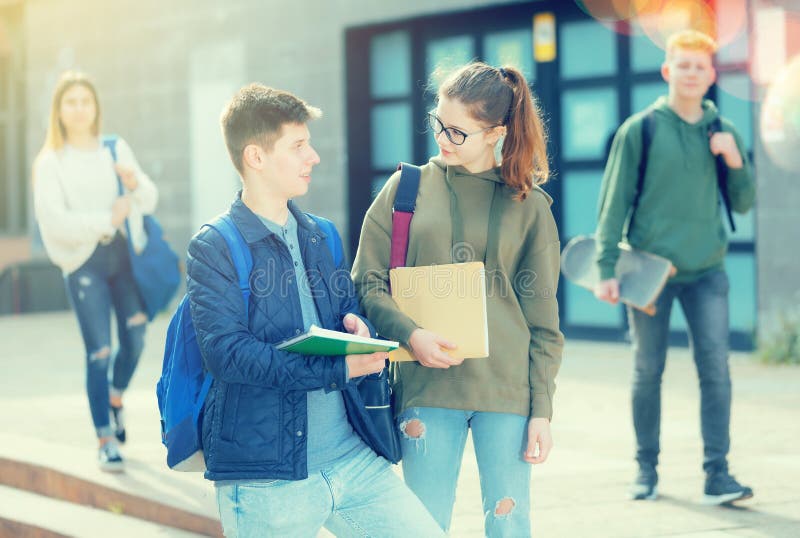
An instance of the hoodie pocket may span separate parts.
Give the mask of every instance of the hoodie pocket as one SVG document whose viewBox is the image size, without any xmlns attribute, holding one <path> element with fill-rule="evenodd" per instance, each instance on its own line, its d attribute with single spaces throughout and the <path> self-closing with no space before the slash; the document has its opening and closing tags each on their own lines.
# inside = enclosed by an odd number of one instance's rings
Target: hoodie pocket
<svg viewBox="0 0 800 538">
<path fill-rule="evenodd" d="M 716 265 L 724 259 L 727 243 L 726 235 L 718 218 L 700 219 L 682 219 L 661 217 L 647 222 L 640 222 L 643 226 L 634 234 L 631 244 L 636 248 L 662 256 L 670 260 L 680 272 L 691 272 L 700 271 Z M 641 225 L 637 221 L 636 228 Z"/>
</svg>

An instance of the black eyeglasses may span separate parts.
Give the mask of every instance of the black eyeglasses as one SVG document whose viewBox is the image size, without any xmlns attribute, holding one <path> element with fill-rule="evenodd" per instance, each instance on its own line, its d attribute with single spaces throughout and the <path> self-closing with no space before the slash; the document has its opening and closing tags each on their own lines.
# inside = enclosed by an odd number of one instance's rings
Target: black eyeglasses
<svg viewBox="0 0 800 538">
<path fill-rule="evenodd" d="M 450 142 L 456 145 L 462 145 L 468 136 L 478 134 L 487 130 L 492 129 L 497 126 L 491 126 L 472 133 L 466 133 L 458 129 L 451 127 L 446 128 L 442 122 L 435 113 L 429 111 L 428 116 L 429 125 L 435 136 L 437 136 L 443 131 Z"/>
</svg>

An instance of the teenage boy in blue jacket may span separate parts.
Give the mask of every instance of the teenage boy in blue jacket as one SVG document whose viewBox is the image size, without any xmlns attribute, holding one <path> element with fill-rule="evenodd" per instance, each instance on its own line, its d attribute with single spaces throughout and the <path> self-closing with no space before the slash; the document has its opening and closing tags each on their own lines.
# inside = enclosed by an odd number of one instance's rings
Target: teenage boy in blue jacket
<svg viewBox="0 0 800 538">
<path fill-rule="evenodd" d="M 188 288 L 192 317 L 205 364 L 214 378 L 204 409 L 202 432 L 208 479 L 215 481 L 219 509 L 225 536 L 314 536 L 324 526 L 339 536 L 443 536 L 441 530 L 416 497 L 391 470 L 391 465 L 372 450 L 363 426 L 367 416 L 356 390 L 357 378 L 383 369 L 386 353 L 332 357 L 308 356 L 276 350 L 275 344 L 304 332 L 312 325 L 369 336 L 369 326 L 360 315 L 352 281 L 343 263 L 336 267 L 327 242 L 341 239 L 325 235 L 313 219 L 298 209 L 292 199 L 306 193 L 319 157 L 311 145 L 307 122 L 320 116 L 320 111 L 287 92 L 255 84 L 242 88 L 225 107 L 221 120 L 223 135 L 232 161 L 242 180 L 242 189 L 228 211 L 253 255 L 249 302 L 245 306 L 234 266 L 223 237 L 209 227 L 200 231 L 189 244 Z"/>
</svg>

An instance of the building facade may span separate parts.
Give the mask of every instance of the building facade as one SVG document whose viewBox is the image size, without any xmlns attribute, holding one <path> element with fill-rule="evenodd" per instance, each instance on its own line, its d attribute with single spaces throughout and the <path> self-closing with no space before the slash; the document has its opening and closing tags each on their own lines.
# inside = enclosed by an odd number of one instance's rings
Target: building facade
<svg viewBox="0 0 800 538">
<path fill-rule="evenodd" d="M 0 196 L 0 268 L 16 260 L 42 255 L 30 204 L 30 167 L 43 139 L 52 88 L 61 70 L 78 67 L 95 78 L 100 94 L 105 130 L 125 136 L 162 193 L 157 215 L 177 249 L 183 250 L 200 224 L 226 208 L 238 184 L 222 143 L 218 120 L 223 103 L 244 83 L 256 81 L 293 91 L 325 112 L 312 127 L 312 140 L 321 157 L 310 192 L 300 205 L 334 219 L 353 251 L 362 219 L 372 197 L 400 161 L 424 163 L 435 150 L 423 118 L 433 102 L 433 92 L 425 89 L 435 67 L 460 64 L 476 57 L 493 64 L 514 63 L 526 73 L 546 115 L 554 179 L 548 185 L 563 244 L 574 236 L 593 232 L 607 139 L 628 115 L 643 108 L 667 90 L 658 72 L 664 53 L 646 37 L 612 31 L 570 2 L 551 0 L 528 2 L 445 0 L 436 3 L 345 0 L 192 2 L 118 1 L 111 5 L 94 0 L 0 1 L 0 85 L 0 152 L 3 164 Z M 773 1 L 750 0 L 742 35 L 720 51 L 717 59 L 720 83 L 710 91 L 722 113 L 734 121 L 744 137 L 758 174 L 758 210 L 738 219 L 726 265 L 731 276 L 731 334 L 736 347 L 750 347 L 757 329 L 796 303 L 800 280 L 785 240 L 800 221 L 794 208 L 800 197 L 794 174 L 773 164 L 759 141 L 759 89 L 748 75 L 760 10 L 776 9 Z M 561 280 L 559 296 L 565 333 L 572 337 L 623 339 L 626 327 L 622 309 L 597 302 L 590 293 Z M 684 321 L 678 308 L 672 312 L 676 342 L 682 339 Z M 786 38 L 787 54 L 800 52 L 800 47 Z"/>
</svg>

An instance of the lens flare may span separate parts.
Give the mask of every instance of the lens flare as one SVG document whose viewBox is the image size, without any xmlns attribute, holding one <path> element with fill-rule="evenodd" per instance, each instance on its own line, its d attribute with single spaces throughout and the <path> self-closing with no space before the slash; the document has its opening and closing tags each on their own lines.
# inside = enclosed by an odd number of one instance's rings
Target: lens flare
<svg viewBox="0 0 800 538">
<path fill-rule="evenodd" d="M 747 72 L 737 72 L 732 76 L 718 73 L 716 84 L 719 89 L 729 95 L 743 101 L 756 101 L 758 97 L 758 92 L 753 92 L 751 88 L 752 80 Z"/>
<path fill-rule="evenodd" d="M 715 38 L 721 47 L 728 45 L 746 30 L 747 20 L 747 0 L 720 0 L 714 3 L 703 0 L 576 0 L 577 5 L 586 13 L 608 28 L 627 35 L 647 34 L 656 45 L 663 48 L 667 38 L 674 32 L 689 28 L 701 31 Z"/>
<path fill-rule="evenodd" d="M 793 58 L 781 71 L 768 89 L 767 94 L 762 106 L 760 122 L 761 128 L 761 136 L 764 147 L 775 164 L 789 171 L 800 172 L 800 153 L 797 149 L 800 145 L 800 55 Z"/>
<path fill-rule="evenodd" d="M 715 37 L 720 47 L 723 47 L 733 42 L 742 33 L 746 31 L 747 23 L 747 11 L 746 0 L 725 0 L 717 2 L 716 17 L 716 33 Z"/>
<path fill-rule="evenodd" d="M 663 49 L 669 36 L 676 32 L 687 29 L 694 29 L 711 36 L 716 36 L 716 23 L 714 11 L 703 0 L 671 0 L 663 5 L 658 11 L 651 11 L 640 13 L 638 19 L 639 24 L 645 34 L 657 45 Z"/>
<path fill-rule="evenodd" d="M 618 15 L 620 20 L 627 20 L 633 18 L 636 14 L 636 10 L 635 1 L 631 0 L 611 0 L 611 4 L 613 5 L 615 11 Z"/>
<path fill-rule="evenodd" d="M 630 2 L 606 0 L 576 0 L 576 4 L 586 13 L 600 22 L 615 22 L 627 18 L 624 9 L 619 9 L 615 4 L 625 4 Z"/>
<path fill-rule="evenodd" d="M 800 3 L 797 2 L 797 0 L 761 0 L 767 5 L 772 5 L 776 7 L 780 7 L 784 9 L 788 12 L 792 12 L 796 14 L 800 14 Z"/>
<path fill-rule="evenodd" d="M 772 77 L 765 78 L 758 73 L 765 72 L 773 75 L 784 63 L 784 58 L 773 53 L 759 54 L 759 49 L 774 49 L 773 43 L 780 40 L 779 36 L 788 34 L 790 44 L 792 34 L 781 25 L 769 23 L 776 30 L 764 32 L 765 23 L 755 24 L 759 31 L 749 27 L 748 0 L 618 0 L 575 0 L 580 8 L 605 27 L 622 34 L 634 36 L 644 35 L 655 45 L 664 50 L 669 37 L 678 31 L 692 29 L 705 33 L 717 41 L 719 48 L 718 60 L 722 65 L 737 64 L 746 64 L 752 78 L 758 84 L 766 84 Z M 729 78 L 719 82 L 719 87 L 724 91 L 741 99 L 748 100 L 760 99 L 763 94 L 750 91 L 749 85 Z M 800 10 L 800 0 L 761 0 L 774 11 L 778 6 L 786 8 L 787 20 L 791 20 L 791 11 L 786 5 L 797 5 L 796 10 Z M 769 17 L 755 17 L 756 23 Z M 759 40 L 765 41 L 765 46 L 759 46 Z"/>
<path fill-rule="evenodd" d="M 766 86 L 772 82 L 780 71 L 786 65 L 787 53 L 786 49 L 787 35 L 787 29 L 785 13 L 781 9 L 769 7 L 758 11 L 754 17 L 753 40 L 753 57 L 750 67 L 751 75 L 757 84 Z"/>
</svg>

